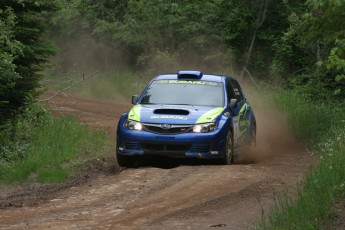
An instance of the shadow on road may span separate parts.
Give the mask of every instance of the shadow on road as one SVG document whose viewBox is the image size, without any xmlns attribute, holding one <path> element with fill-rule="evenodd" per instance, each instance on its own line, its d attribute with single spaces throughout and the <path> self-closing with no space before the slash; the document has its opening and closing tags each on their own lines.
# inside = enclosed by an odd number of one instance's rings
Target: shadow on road
<svg viewBox="0 0 345 230">
<path fill-rule="evenodd" d="M 191 166 L 212 165 L 220 165 L 220 164 L 217 160 L 213 159 L 208 159 L 186 158 L 171 158 L 163 157 L 151 156 L 147 156 L 144 158 L 138 158 L 135 164 L 135 168 L 148 167 L 152 167 L 164 169 L 169 169 L 176 168 L 180 166 Z M 251 164 L 256 162 L 255 160 L 244 158 L 235 158 L 233 164 Z"/>
</svg>

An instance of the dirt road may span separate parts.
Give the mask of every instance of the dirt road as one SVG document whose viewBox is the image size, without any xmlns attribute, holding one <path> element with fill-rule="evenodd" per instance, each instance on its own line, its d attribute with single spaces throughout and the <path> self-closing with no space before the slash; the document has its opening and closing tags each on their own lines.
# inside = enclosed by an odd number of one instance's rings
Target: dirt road
<svg viewBox="0 0 345 230">
<path fill-rule="evenodd" d="M 51 194 L 38 202 L 19 205 L 20 207 L 3 206 L 0 210 L 0 229 L 211 229 L 215 228 L 234 229 L 251 229 L 260 218 L 262 208 L 269 209 L 274 193 L 286 189 L 293 193 L 297 182 L 303 179 L 303 174 L 308 166 L 313 160 L 313 156 L 287 135 L 286 125 L 280 120 L 272 119 L 278 115 L 272 113 L 268 115 L 258 115 L 259 128 L 258 133 L 259 151 L 255 151 L 252 156 L 242 159 L 238 159 L 234 165 L 227 166 L 213 165 L 203 161 L 176 160 L 172 161 L 152 159 L 140 162 L 138 168 L 121 170 L 117 173 L 99 174 L 98 177 L 76 186 L 70 185 Z M 104 129 L 114 136 L 117 120 L 120 114 L 129 108 L 128 104 L 111 101 L 101 101 L 82 98 L 58 96 L 49 105 L 58 113 L 64 114 L 71 113 L 76 115 L 85 123 L 92 127 Z M 10 194 L 3 191 L 0 200 L 10 199 Z"/>
</svg>

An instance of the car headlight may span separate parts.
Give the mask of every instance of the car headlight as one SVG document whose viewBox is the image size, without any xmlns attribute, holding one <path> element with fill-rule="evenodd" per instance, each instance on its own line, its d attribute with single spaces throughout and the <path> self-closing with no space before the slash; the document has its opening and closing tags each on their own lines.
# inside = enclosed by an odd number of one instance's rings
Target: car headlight
<svg viewBox="0 0 345 230">
<path fill-rule="evenodd" d="M 141 123 L 136 121 L 130 120 L 127 119 L 126 121 L 125 119 L 124 126 L 127 128 L 131 130 L 142 130 L 143 126 Z"/>
<path fill-rule="evenodd" d="M 193 132 L 198 133 L 205 133 L 210 132 L 216 129 L 216 123 L 205 123 L 203 124 L 198 124 L 193 126 Z"/>
</svg>

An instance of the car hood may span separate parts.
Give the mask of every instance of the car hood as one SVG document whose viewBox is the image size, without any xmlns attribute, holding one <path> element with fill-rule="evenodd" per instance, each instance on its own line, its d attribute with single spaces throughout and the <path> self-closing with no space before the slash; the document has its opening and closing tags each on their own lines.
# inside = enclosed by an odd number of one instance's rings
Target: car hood
<svg viewBox="0 0 345 230">
<path fill-rule="evenodd" d="M 224 109 L 223 107 L 196 106 L 184 105 L 143 105 L 139 104 L 132 107 L 128 114 L 128 118 L 132 120 L 139 121 L 145 123 L 152 123 L 175 124 L 194 124 L 212 122 L 216 120 L 218 116 L 219 116 L 223 113 Z"/>
</svg>

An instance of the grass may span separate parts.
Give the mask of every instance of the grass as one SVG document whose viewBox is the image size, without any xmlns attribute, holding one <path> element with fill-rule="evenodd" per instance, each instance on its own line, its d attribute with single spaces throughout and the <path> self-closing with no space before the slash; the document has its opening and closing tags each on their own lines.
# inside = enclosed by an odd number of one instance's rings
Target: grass
<svg viewBox="0 0 345 230">
<path fill-rule="evenodd" d="M 89 159 L 94 158 L 99 154 L 104 146 L 105 138 L 104 133 L 89 130 L 83 125 L 73 118 L 57 118 L 50 115 L 39 106 L 34 105 L 25 112 L 18 118 L 14 119 L 12 123 L 0 127 L 0 182 L 9 183 L 30 180 L 43 183 L 47 182 L 51 183 L 64 181 L 68 178 Z M 131 95 L 140 93 L 146 84 L 147 80 L 132 72 L 128 71 L 116 71 L 106 73 L 98 74 L 94 76 L 68 91 L 75 95 L 89 97 L 129 102 Z M 43 83 L 46 88 L 57 90 L 65 88 L 80 80 L 84 76 L 76 74 L 72 76 L 68 75 L 55 76 L 50 79 L 46 79 Z"/>
<path fill-rule="evenodd" d="M 256 229 L 319 229 L 329 222 L 328 218 L 331 211 L 332 204 L 338 199 L 345 197 L 345 172 L 344 168 L 345 162 L 345 109 L 338 107 L 331 103 L 318 103 L 307 99 L 293 91 L 287 91 L 273 96 L 278 107 L 287 113 L 294 132 L 297 137 L 304 140 L 319 159 L 319 165 L 310 169 L 307 173 L 303 184 L 299 185 L 297 197 L 293 198 L 286 194 L 282 194 L 277 196 L 268 216 L 263 215 L 262 219 Z"/>
<path fill-rule="evenodd" d="M 16 181 L 24 181 L 30 179 L 39 182 L 60 182 L 65 180 L 72 175 L 76 168 L 80 167 L 89 158 L 94 158 L 103 148 L 105 141 L 105 137 L 104 133 L 89 130 L 73 118 L 65 117 L 56 118 L 46 113 L 43 120 L 40 121 L 38 126 L 37 120 L 28 127 L 29 136 L 26 145 L 28 146 L 21 152 L 20 156 L 14 158 L 10 160 L 0 160 L 0 179 L 6 183 L 12 183 Z M 19 145 L 23 142 L 18 142 L 17 145 Z"/>
<path fill-rule="evenodd" d="M 89 159 L 94 158 L 100 153 L 105 144 L 105 137 L 104 133 L 89 130 L 75 119 L 62 117 L 58 118 L 52 116 L 39 106 L 33 105 L 18 118 L 14 119 L 12 123 L 0 127 L 0 182 L 7 183 L 12 183 L 18 181 L 25 181 L 29 180 L 42 183 L 52 183 L 65 181 L 68 178 Z M 146 78 L 129 71 L 116 71 L 106 73 L 98 74 L 71 89 L 71 93 L 81 96 L 121 101 L 125 99 L 128 103 L 131 95 L 140 93 L 152 76 Z M 43 83 L 45 87 L 58 90 L 68 87 L 83 77 L 82 75 L 66 76 L 60 75 L 50 79 L 46 79 Z"/>
</svg>

